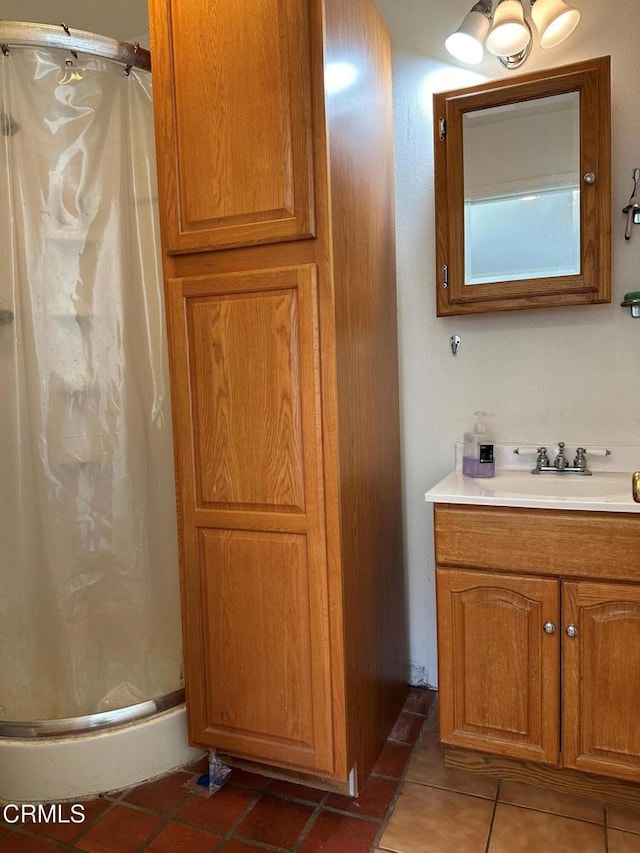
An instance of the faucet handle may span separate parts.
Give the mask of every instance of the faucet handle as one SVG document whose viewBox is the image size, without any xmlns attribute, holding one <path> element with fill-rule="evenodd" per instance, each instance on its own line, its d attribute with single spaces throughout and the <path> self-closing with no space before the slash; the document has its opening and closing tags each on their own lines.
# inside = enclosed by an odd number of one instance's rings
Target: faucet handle
<svg viewBox="0 0 640 853">
<path fill-rule="evenodd" d="M 574 465 L 574 468 L 581 470 L 585 470 L 587 466 L 586 453 L 586 449 L 582 447 L 578 447 L 576 450 L 576 454 L 573 465 Z"/>
<path fill-rule="evenodd" d="M 542 446 L 537 449 L 536 467 L 537 471 L 549 466 L 549 460 L 546 446 Z"/>
<path fill-rule="evenodd" d="M 553 464 L 555 468 L 559 470 L 563 470 L 569 467 L 569 462 L 566 457 L 565 452 L 565 443 L 561 441 L 558 444 L 558 452 L 555 459 Z"/>
</svg>

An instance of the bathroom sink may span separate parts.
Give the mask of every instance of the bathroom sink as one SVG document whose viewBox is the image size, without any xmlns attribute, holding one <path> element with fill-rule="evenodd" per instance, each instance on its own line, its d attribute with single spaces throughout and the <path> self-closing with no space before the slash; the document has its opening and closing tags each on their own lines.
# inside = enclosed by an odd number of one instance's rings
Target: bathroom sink
<svg viewBox="0 0 640 853">
<path fill-rule="evenodd" d="M 426 502 L 574 511 L 637 513 L 640 517 L 640 501 L 634 501 L 633 471 L 640 471 L 640 445 L 609 445 L 610 453 L 593 451 L 590 463 L 592 474 L 587 476 L 572 472 L 555 473 L 555 471 L 532 474 L 530 460 L 514 460 L 514 445 L 497 445 L 494 449 L 496 455 L 495 478 L 479 478 L 465 477 L 462 472 L 462 443 L 456 449 L 456 468 L 425 493 Z"/>
<path fill-rule="evenodd" d="M 596 473 L 591 476 L 586 476 L 571 474 L 543 474 L 537 475 L 506 472 L 489 481 L 485 481 L 485 489 L 498 494 L 505 493 L 524 496 L 559 498 L 600 498 L 604 500 L 614 497 L 631 495 L 631 475 L 627 473 Z"/>
</svg>

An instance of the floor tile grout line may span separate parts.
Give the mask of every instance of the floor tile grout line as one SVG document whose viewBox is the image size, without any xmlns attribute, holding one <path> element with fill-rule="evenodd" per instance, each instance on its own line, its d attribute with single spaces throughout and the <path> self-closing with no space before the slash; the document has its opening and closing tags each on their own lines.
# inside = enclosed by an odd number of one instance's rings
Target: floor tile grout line
<svg viewBox="0 0 640 853">
<path fill-rule="evenodd" d="M 267 853 L 292 853 L 291 850 L 273 845 L 236 833 L 229 839 L 222 839 L 216 846 L 215 851 L 224 850 L 224 845 L 231 841 L 238 840 L 249 844 L 259 850 L 264 850 L 269 852 Z"/>
<path fill-rule="evenodd" d="M 497 783 L 493 804 L 492 812 L 488 830 L 485 848 L 485 853 L 489 853 L 491 842 L 491 838 L 499 799 L 501 780 L 498 780 L 498 785 Z"/>
<path fill-rule="evenodd" d="M 588 824 L 594 826 L 603 826 L 605 825 L 603 821 L 597 821 L 586 818 L 578 817 L 572 814 L 562 813 L 530 805 L 505 801 L 501 801 L 501 805 L 509 806 L 515 808 L 520 808 L 525 810 L 549 815 Z"/>
<path fill-rule="evenodd" d="M 231 838 L 236 828 L 252 810 L 262 795 L 262 791 L 257 791 L 254 789 L 248 789 L 253 790 L 254 796 L 252 800 L 248 803 L 240 814 L 226 831 L 215 829 L 183 818 L 177 815 L 174 817 L 175 821 L 193 828 L 210 832 L 221 836 L 220 840 L 216 846 L 216 851 L 220 848 L 222 844 Z"/>
<path fill-rule="evenodd" d="M 111 811 L 116 804 L 116 801 L 110 801 L 110 805 L 106 809 L 96 816 L 86 825 L 82 824 L 78 834 L 72 841 L 62 841 L 50 837 L 42 833 L 38 833 L 28 829 L 30 823 L 16 825 L 15 830 L 18 834 L 22 834 L 29 837 L 47 841 L 53 844 L 64 845 L 68 845 L 71 849 L 75 849 L 73 845 L 84 837 L 88 831 L 102 819 L 105 815 Z M 94 799 L 102 799 L 102 797 L 98 797 Z"/>
<path fill-rule="evenodd" d="M 286 802 L 293 802 L 297 804 L 315 807 L 324 803 L 331 792 L 325 792 L 321 800 L 319 801 L 306 800 L 301 798 L 284 794 L 274 793 L 270 792 L 268 788 L 259 792 L 262 794 L 267 794 L 275 799 L 282 800 Z"/>
<path fill-rule="evenodd" d="M 488 796 L 472 792 L 461 790 L 457 788 L 454 788 L 414 779 L 406 779 L 407 782 L 424 787 L 431 788 L 442 791 L 447 791 L 451 793 L 460 794 L 461 796 L 465 796 L 486 801 L 490 801 L 494 799 L 494 796 Z M 530 810 L 543 811 L 539 809 L 531 809 Z M 515 805 L 513 804 L 505 804 L 508 805 Z"/>
<path fill-rule="evenodd" d="M 359 814 L 330 806 L 324 806 L 323 811 L 332 813 L 351 818 L 367 823 L 379 823 L 385 818 L 376 817 L 371 815 Z M 385 815 L 388 808 L 385 808 Z"/>
<path fill-rule="evenodd" d="M 177 814 L 190 797 L 199 796 L 186 790 L 183 798 L 171 809 L 166 811 L 125 801 L 124 797 L 137 788 L 148 784 L 143 782 L 138 786 L 133 786 L 123 790 L 119 798 L 114 800 L 110 800 L 110 806 L 103 812 L 96 817 L 86 831 L 96 824 L 116 806 L 120 805 L 131 810 L 146 813 L 161 819 L 161 823 L 142 844 L 137 850 L 145 850 L 170 822 L 181 823 L 211 834 L 220 835 L 222 830 L 215 831 L 209 827 L 183 820 Z M 75 840 L 79 841 L 87 832 L 83 831 Z M 255 790 L 248 787 L 247 790 Z M 192 776 L 195 774 L 187 774 Z"/>
<path fill-rule="evenodd" d="M 176 819 L 177 812 L 183 807 L 189 798 L 197 795 L 189 792 L 185 789 L 185 797 L 177 803 L 173 809 L 160 815 L 163 819 L 157 828 L 138 849 L 138 853 L 148 848 L 150 845 L 167 826 L 171 822 L 177 822 Z M 202 831 L 214 832 L 205 827 L 201 827 Z M 153 814 L 159 814 L 149 809 L 148 811 Z M 142 809 L 144 807 L 138 807 Z"/>
<path fill-rule="evenodd" d="M 292 853 L 297 853 L 311 831 L 324 807 L 324 804 L 328 798 L 329 794 L 327 793 L 316 807 L 308 819 L 305 825 L 299 834 L 292 849 Z"/>
<path fill-rule="evenodd" d="M 226 836 L 221 840 L 220 844 L 235 837 L 252 842 L 256 842 L 260 844 L 267 844 L 267 842 L 261 842 L 256 839 L 252 839 L 238 831 L 241 823 L 250 812 L 259 800 L 268 792 L 268 788 L 260 790 L 255 801 L 248 806 L 245 812 L 237 820 L 232 826 Z M 294 847 L 288 849 L 291 851 L 297 850 L 300 839 L 314 817 L 321 809 L 329 794 L 325 793 L 320 803 L 317 804 L 306 801 L 296 803 L 307 806 L 314 806 L 305 825 L 296 839 Z M 287 802 L 287 798 L 278 795 L 270 794 L 274 798 Z M 285 848 L 279 848 L 273 845 L 268 845 L 271 850 L 285 850 Z"/>
<path fill-rule="evenodd" d="M 185 796 L 171 811 L 166 813 L 158 812 L 149 807 L 145 807 L 130 803 L 126 804 L 140 810 L 145 811 L 163 818 L 163 823 L 147 840 L 142 849 L 146 849 L 169 822 L 179 823 L 211 834 L 220 835 L 221 839 L 218 844 L 226 843 L 230 836 L 238 837 L 264 845 L 268 849 L 273 851 L 279 849 L 273 845 L 243 836 L 235 830 L 253 808 L 257 802 L 266 793 L 278 800 L 291 801 L 297 804 L 315 807 L 316 803 L 278 794 L 270 793 L 266 784 L 258 789 L 252 786 L 230 780 L 234 786 L 254 794 L 254 798 L 226 832 L 182 818 L 178 813 L 184 806 L 189 797 L 199 796 L 191 792 L 185 792 Z M 323 802 L 327 796 L 323 795 Z"/>
<path fill-rule="evenodd" d="M 375 773 L 371 772 L 370 777 L 377 778 L 397 782 L 403 777 L 401 776 L 393 776 L 385 774 Z M 413 750 L 409 758 L 410 760 Z M 417 747 L 417 741 L 416 744 Z"/>
<path fill-rule="evenodd" d="M 401 775 L 397 782 L 396 790 L 387 807 L 384 818 L 380 821 L 380 827 L 376 835 L 370 848 L 370 853 L 372 853 L 379 845 L 400 797 L 402 788 L 405 782 L 406 778 L 412 758 L 420 742 L 423 732 L 427 730 L 427 726 L 433 712 L 434 700 L 432 700 L 428 713 L 424 716 L 424 720 L 404 767 Z"/>
</svg>

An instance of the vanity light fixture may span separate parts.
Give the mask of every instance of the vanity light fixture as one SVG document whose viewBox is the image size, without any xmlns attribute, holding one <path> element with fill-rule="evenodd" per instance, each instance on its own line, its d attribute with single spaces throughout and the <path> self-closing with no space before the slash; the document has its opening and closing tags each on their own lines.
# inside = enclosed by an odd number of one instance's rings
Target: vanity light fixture
<svg viewBox="0 0 640 853">
<path fill-rule="evenodd" d="M 576 27 L 580 19 L 580 13 L 577 9 L 570 7 L 562 0 L 535 0 L 531 5 L 531 12 L 533 21 L 540 36 L 540 46 L 544 49 L 553 48 L 566 39 Z"/>
<path fill-rule="evenodd" d="M 491 0 L 482 0 L 475 4 L 465 17 L 460 27 L 446 39 L 445 46 L 449 53 L 462 62 L 470 64 L 479 64 L 483 58 L 483 45 L 491 27 Z"/>
<path fill-rule="evenodd" d="M 530 28 L 524 17 L 524 10 L 520 0 L 499 0 L 493 14 L 493 23 L 486 40 L 486 47 L 488 51 L 499 58 L 520 55 L 531 45 L 532 36 Z"/>
<path fill-rule="evenodd" d="M 479 64 L 482 60 L 484 46 L 508 69 L 518 68 L 524 63 L 530 54 L 533 42 L 531 20 L 539 34 L 540 46 L 544 49 L 553 48 L 566 39 L 574 30 L 580 20 L 580 12 L 561 0 L 478 0 L 465 17 L 460 27 L 445 40 L 445 47 L 459 61 L 470 64 Z"/>
</svg>

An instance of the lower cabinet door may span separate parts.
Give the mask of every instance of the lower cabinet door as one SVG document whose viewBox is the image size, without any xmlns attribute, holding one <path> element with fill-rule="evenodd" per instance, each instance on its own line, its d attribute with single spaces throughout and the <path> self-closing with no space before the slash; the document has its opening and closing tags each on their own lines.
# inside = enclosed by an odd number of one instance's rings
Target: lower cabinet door
<svg viewBox="0 0 640 853">
<path fill-rule="evenodd" d="M 440 737 L 444 743 L 545 763 L 557 763 L 559 750 L 558 713 L 559 701 L 559 582 L 553 579 L 437 568 Z"/>
<path fill-rule="evenodd" d="M 640 585 L 584 582 L 565 582 L 563 588 L 563 766 L 598 774 L 640 781 Z"/>
<path fill-rule="evenodd" d="M 318 303 L 315 265 L 304 265 L 170 278 L 166 293 L 172 345 L 171 358 L 181 549 L 182 606 L 188 719 L 191 744 L 230 752 L 234 756 L 300 770 L 335 774 L 334 744 L 333 691 L 343 673 L 332 668 L 322 469 Z"/>
</svg>

